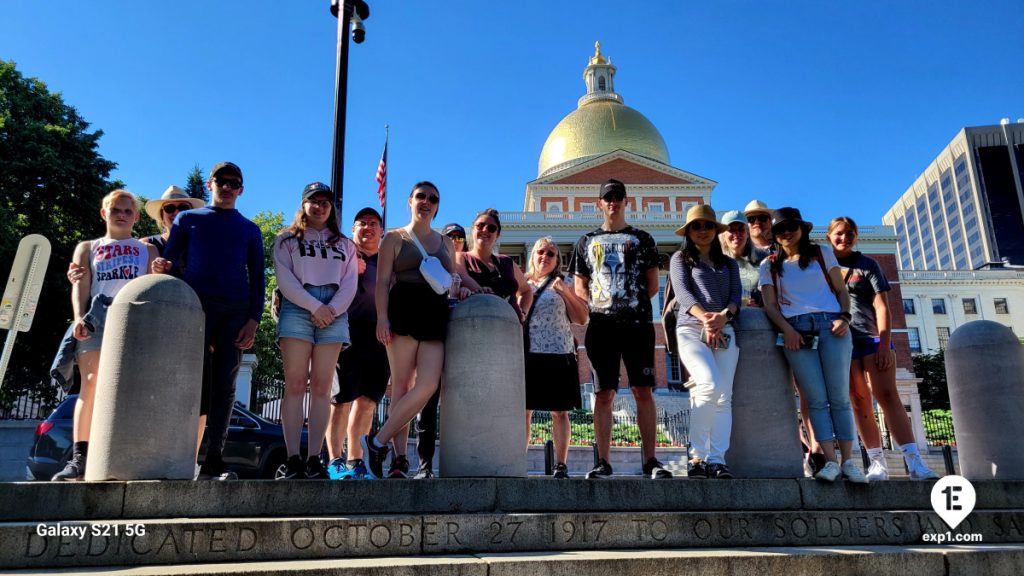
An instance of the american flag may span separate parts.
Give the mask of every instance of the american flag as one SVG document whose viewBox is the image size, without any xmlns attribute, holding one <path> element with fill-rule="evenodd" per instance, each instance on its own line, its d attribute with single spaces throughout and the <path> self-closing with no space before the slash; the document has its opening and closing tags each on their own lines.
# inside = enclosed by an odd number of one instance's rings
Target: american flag
<svg viewBox="0 0 1024 576">
<path fill-rule="evenodd" d="M 375 179 L 379 184 L 377 193 L 381 207 L 384 208 L 385 204 L 387 189 L 387 143 L 385 143 L 384 150 L 377 169 Z"/>
</svg>

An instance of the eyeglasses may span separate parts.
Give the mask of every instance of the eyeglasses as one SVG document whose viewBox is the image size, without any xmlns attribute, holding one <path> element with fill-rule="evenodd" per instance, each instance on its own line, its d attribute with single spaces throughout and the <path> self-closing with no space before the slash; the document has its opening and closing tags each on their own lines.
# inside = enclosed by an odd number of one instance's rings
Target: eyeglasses
<svg viewBox="0 0 1024 576">
<path fill-rule="evenodd" d="M 759 222 L 763 222 L 765 223 L 770 222 L 770 218 L 768 215 L 760 214 L 758 215 L 753 215 L 747 216 L 748 222 L 752 223 Z"/>
<path fill-rule="evenodd" d="M 696 221 L 690 224 L 690 228 L 696 231 L 706 231 L 715 230 L 717 226 L 716 223 L 709 221 Z"/>
<path fill-rule="evenodd" d="M 793 221 L 785 221 L 778 224 L 772 229 L 773 233 L 777 235 L 782 234 L 792 233 L 800 229 L 801 226 L 799 222 Z"/>
<path fill-rule="evenodd" d="M 541 249 L 536 251 L 536 255 L 539 256 L 545 256 L 549 258 L 553 258 L 557 255 L 555 251 Z"/>
<path fill-rule="evenodd" d="M 433 205 L 437 205 L 439 202 L 439 196 L 431 194 L 427 194 L 423 192 L 416 192 L 413 196 L 415 200 L 420 201 L 426 200 Z"/>
<path fill-rule="evenodd" d="M 494 233 L 498 230 L 497 226 L 495 224 L 483 222 L 479 222 L 474 224 L 474 228 L 479 231 L 487 230 L 487 232 Z"/>
<path fill-rule="evenodd" d="M 353 225 L 366 228 L 375 228 L 380 226 L 380 223 L 375 219 L 371 219 L 369 220 L 356 220 Z"/>
<path fill-rule="evenodd" d="M 625 199 L 625 194 L 618 192 L 610 192 L 601 197 L 606 202 L 621 202 Z"/>
<path fill-rule="evenodd" d="M 242 182 L 240 179 L 214 178 L 214 181 L 217 186 L 225 188 L 238 189 L 242 188 Z"/>
<path fill-rule="evenodd" d="M 174 214 L 178 212 L 192 209 L 192 206 L 188 204 L 164 204 L 162 208 L 162 212 L 169 215 Z"/>
<path fill-rule="evenodd" d="M 329 208 L 331 204 L 331 200 L 321 199 L 319 200 L 311 199 L 304 200 L 305 203 L 322 209 Z"/>
</svg>

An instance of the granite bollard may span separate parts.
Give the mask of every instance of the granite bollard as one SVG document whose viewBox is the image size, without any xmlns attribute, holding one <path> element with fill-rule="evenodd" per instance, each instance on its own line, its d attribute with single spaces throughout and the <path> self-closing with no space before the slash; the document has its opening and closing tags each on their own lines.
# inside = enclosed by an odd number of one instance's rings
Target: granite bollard
<svg viewBox="0 0 1024 576">
<path fill-rule="evenodd" d="M 735 322 L 736 341 L 740 349 L 739 360 L 734 379 L 732 404 L 733 424 L 730 446 L 725 459 L 737 478 L 803 478 L 802 450 L 799 439 L 791 373 L 781 348 L 776 345 L 777 330 L 761 308 L 742 308 Z"/>
<path fill-rule="evenodd" d="M 1024 347 L 1010 329 L 994 321 L 981 320 L 965 323 L 950 336 L 945 353 L 945 367 L 962 477 L 972 480 L 992 479 L 1005 480 L 1024 480 L 1024 451 L 1020 446 L 1024 433 L 1024 367 Z"/>
<path fill-rule="evenodd" d="M 456 306 L 449 322 L 446 344 L 445 375 L 441 399 L 440 474 L 445 477 L 525 477 L 527 472 L 525 416 L 525 378 L 522 328 L 515 312 L 507 302 L 493 295 L 475 295 Z"/>
<path fill-rule="evenodd" d="M 195 453 L 203 364 L 204 314 L 198 297 L 185 282 L 167 275 L 146 275 L 130 282 L 118 293 L 108 311 L 99 366 L 86 480 L 191 479 L 194 475 Z"/>
</svg>

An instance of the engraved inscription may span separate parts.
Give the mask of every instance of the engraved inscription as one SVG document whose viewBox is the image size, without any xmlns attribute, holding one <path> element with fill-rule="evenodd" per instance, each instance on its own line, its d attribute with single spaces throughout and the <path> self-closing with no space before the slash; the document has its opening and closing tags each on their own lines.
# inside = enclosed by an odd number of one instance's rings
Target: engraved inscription
<svg viewBox="0 0 1024 576">
<path fill-rule="evenodd" d="M 602 532 L 608 521 L 603 519 L 581 519 L 577 521 L 567 520 L 561 522 L 555 521 L 550 523 L 551 537 L 551 542 L 560 544 L 575 543 L 596 543 L 600 541 Z"/>
</svg>

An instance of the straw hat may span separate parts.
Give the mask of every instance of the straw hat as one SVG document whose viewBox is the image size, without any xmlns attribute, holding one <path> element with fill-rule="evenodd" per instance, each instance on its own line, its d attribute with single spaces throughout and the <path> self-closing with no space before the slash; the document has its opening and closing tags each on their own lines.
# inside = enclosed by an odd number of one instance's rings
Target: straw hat
<svg viewBox="0 0 1024 576">
<path fill-rule="evenodd" d="M 187 192 L 180 188 L 172 185 L 167 188 L 163 193 L 160 199 L 150 200 L 145 205 L 145 211 L 153 220 L 159 223 L 162 222 L 161 211 L 164 204 L 170 202 L 186 202 L 190 204 L 192 209 L 203 207 L 206 203 L 201 199 L 190 197 Z"/>
<path fill-rule="evenodd" d="M 687 217 L 683 226 L 677 229 L 675 233 L 680 236 L 686 236 L 689 225 L 696 221 L 701 220 L 709 221 L 716 224 L 716 232 L 721 233 L 728 229 L 728 226 L 724 225 L 717 221 L 716 214 L 713 208 L 707 204 L 699 204 L 690 208 L 687 212 Z"/>
</svg>

